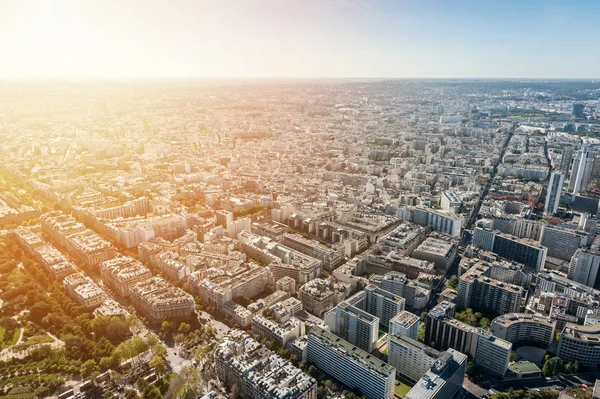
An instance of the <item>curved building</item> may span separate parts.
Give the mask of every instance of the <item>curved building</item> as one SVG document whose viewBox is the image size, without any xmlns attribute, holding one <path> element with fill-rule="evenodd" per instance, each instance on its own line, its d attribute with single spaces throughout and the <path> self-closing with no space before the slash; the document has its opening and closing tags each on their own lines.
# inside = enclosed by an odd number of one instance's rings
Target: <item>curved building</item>
<svg viewBox="0 0 600 399">
<path fill-rule="evenodd" d="M 554 340 L 556 328 L 556 321 L 551 321 L 548 317 L 544 317 L 522 313 L 508 313 L 495 318 L 490 325 L 490 329 L 493 335 L 503 339 L 514 344 L 528 345 L 532 344 L 546 349 Z"/>
<path fill-rule="evenodd" d="M 564 362 L 569 362 L 578 361 L 581 366 L 591 369 L 596 369 L 600 364 L 600 325 L 581 326 L 576 324 L 568 323 L 565 327 L 562 333 L 559 341 L 557 355 Z"/>
</svg>

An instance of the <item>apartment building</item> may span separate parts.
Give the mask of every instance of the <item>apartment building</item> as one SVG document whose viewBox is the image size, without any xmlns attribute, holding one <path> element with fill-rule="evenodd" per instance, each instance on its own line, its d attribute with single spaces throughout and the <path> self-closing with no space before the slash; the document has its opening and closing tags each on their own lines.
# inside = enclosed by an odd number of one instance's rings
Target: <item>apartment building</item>
<svg viewBox="0 0 600 399">
<path fill-rule="evenodd" d="M 318 317 L 322 318 L 325 312 L 346 298 L 350 292 L 350 285 L 343 283 L 335 283 L 331 280 L 319 279 L 315 279 L 300 287 L 299 294 L 299 299 L 301 300 L 304 310 Z"/>
<path fill-rule="evenodd" d="M 540 244 L 547 248 L 547 255 L 556 258 L 569 261 L 578 249 L 587 245 L 588 237 L 588 233 L 578 230 L 573 230 L 547 225 L 543 227 L 540 239 Z"/>
<path fill-rule="evenodd" d="M 245 332 L 233 329 L 222 339 L 215 351 L 215 363 L 217 376 L 228 390 L 236 386 L 241 397 L 257 399 L 316 399 L 317 381 L 289 362 L 283 359 L 254 340 Z"/>
<path fill-rule="evenodd" d="M 63 284 L 69 296 L 76 300 L 79 304 L 87 309 L 93 309 L 101 305 L 105 301 L 107 297 L 104 291 L 99 287 L 88 277 L 81 273 L 74 273 L 67 276 L 63 279 Z"/>
<path fill-rule="evenodd" d="M 129 297 L 129 288 L 136 283 L 142 281 L 146 280 L 152 277 L 152 273 L 138 261 L 129 257 L 118 257 L 101 263 L 100 268 L 101 277 L 104 283 L 123 298 Z"/>
<path fill-rule="evenodd" d="M 578 283 L 590 287 L 594 287 L 598 278 L 598 273 L 600 266 L 600 252 L 593 250 L 589 250 L 578 248 L 573 255 L 570 261 L 568 274 L 568 278 Z"/>
<path fill-rule="evenodd" d="M 405 335 L 390 333 L 388 348 L 388 363 L 396 369 L 396 376 L 412 383 L 415 383 L 422 378 L 425 373 L 431 368 L 436 359 L 440 357 L 442 353 L 416 340 Z"/>
<path fill-rule="evenodd" d="M 298 234 L 283 234 L 282 243 L 288 247 L 296 250 L 304 254 L 312 257 L 321 261 L 324 269 L 330 271 L 336 268 L 342 261 L 342 255 L 337 251 L 322 244 L 315 240 L 306 239 Z"/>
<path fill-rule="evenodd" d="M 193 297 L 184 291 L 172 285 L 160 277 L 155 277 L 137 282 L 130 286 L 130 297 L 132 305 L 145 317 L 151 322 L 156 324 L 160 323 L 167 317 L 172 320 L 180 320 L 189 319 L 194 314 L 195 303 Z"/>
<path fill-rule="evenodd" d="M 487 229 L 476 227 L 474 230 L 472 244 L 481 246 L 484 250 L 493 252 L 507 259 L 521 263 L 535 271 L 540 271 L 545 263 L 548 249 L 535 241 L 527 239 L 523 239 L 510 235 Z"/>
<path fill-rule="evenodd" d="M 251 323 L 252 327 L 252 331 L 260 337 L 274 342 L 280 346 L 286 346 L 287 343 L 301 336 L 305 335 L 305 329 L 304 322 L 294 317 L 290 317 L 283 321 L 278 322 L 267 318 L 261 315 L 255 315 L 252 319 Z"/>
<path fill-rule="evenodd" d="M 458 294 L 456 302 L 458 307 L 462 309 L 470 308 L 480 310 L 490 311 L 499 314 L 520 312 L 522 299 L 524 295 L 524 291 L 522 287 L 490 278 L 490 267 L 482 264 L 477 264 L 461 275 L 459 281 Z"/>
<path fill-rule="evenodd" d="M 426 372 L 423 376 L 412 388 L 405 396 L 406 399 L 440 399 L 453 398 L 462 387 L 464 379 L 467 362 L 467 356 L 461 352 L 451 349 L 447 349 L 434 363 L 430 370 Z"/>
<path fill-rule="evenodd" d="M 405 310 L 403 310 L 391 319 L 389 323 L 389 330 L 388 330 L 390 334 L 400 335 L 408 337 L 414 340 L 418 340 L 418 335 L 420 323 L 420 318 L 414 314 Z"/>
<path fill-rule="evenodd" d="M 308 335 L 307 356 L 307 361 L 313 364 L 319 369 L 336 379 L 349 388 L 357 390 L 368 399 L 392 399 L 394 395 L 394 387 L 396 371 L 392 366 L 367 353 L 332 333 L 319 327 L 314 327 Z"/>
<path fill-rule="evenodd" d="M 271 275 L 268 269 L 252 263 L 246 263 L 240 266 L 230 266 L 219 269 L 212 269 L 202 273 L 192 273 L 188 278 L 188 284 L 193 295 L 198 295 L 204 302 L 214 306 L 218 309 L 222 308 L 226 303 L 232 301 L 237 297 L 244 297 L 253 298 L 259 295 L 269 283 L 271 279 Z"/>
<path fill-rule="evenodd" d="M 56 244 L 62 248 L 64 248 L 66 244 L 66 238 L 71 235 L 77 233 L 83 232 L 87 229 L 83 224 L 79 222 L 74 218 L 61 212 L 58 211 L 45 214 L 41 216 L 40 220 L 43 233 L 50 237 Z"/>
<path fill-rule="evenodd" d="M 546 349 L 554 341 L 556 329 L 556 322 L 547 317 L 523 313 L 509 313 L 497 317 L 491 322 L 490 329 L 493 335 L 504 340 L 514 344 L 525 345 L 534 345 Z"/>
<path fill-rule="evenodd" d="M 430 227 L 435 231 L 447 234 L 453 237 L 457 237 L 460 235 L 464 220 L 462 216 L 454 213 L 441 211 L 430 208 L 426 208 L 421 206 L 406 206 L 397 210 L 397 217 L 403 220 L 409 221 L 419 225 Z"/>
<path fill-rule="evenodd" d="M 290 295 L 295 295 L 296 293 L 296 282 L 293 278 L 286 276 L 284 276 L 276 281 L 276 289 L 290 293 Z"/>
<path fill-rule="evenodd" d="M 503 376 L 508 366 L 512 348 L 512 344 L 499 338 L 492 336 L 489 332 L 482 329 L 473 327 L 453 318 L 455 310 L 454 304 L 443 301 L 430 311 L 426 322 L 425 343 L 439 350 L 453 349 L 472 356 L 476 365 L 486 372 L 499 377 Z"/>
<path fill-rule="evenodd" d="M 162 252 L 159 256 L 158 268 L 159 268 L 167 279 L 174 281 L 182 281 L 186 279 L 189 273 L 189 269 L 186 264 L 178 260 L 179 254 L 175 252 L 168 251 Z"/>
<path fill-rule="evenodd" d="M 561 334 L 558 344 L 557 356 L 565 362 L 571 362 L 578 361 L 580 366 L 591 369 L 597 369 L 600 365 L 600 325 L 590 325 L 584 326 L 568 323 L 564 328 Z"/>
<path fill-rule="evenodd" d="M 79 260 L 84 266 L 90 270 L 97 270 L 102 262 L 114 258 L 117 254 L 116 249 L 107 241 L 91 230 L 87 229 L 87 230 L 77 233 L 69 235 L 65 240 L 67 253 Z"/>
<path fill-rule="evenodd" d="M 238 248 L 249 256 L 265 264 L 269 263 L 276 280 L 285 276 L 293 277 L 298 284 L 303 284 L 320 276 L 322 268 L 322 263 L 321 261 L 294 249 L 273 241 L 266 237 L 262 237 L 247 231 L 242 231 L 238 237 Z"/>
<path fill-rule="evenodd" d="M 373 284 L 368 284 L 364 290 L 364 304 L 362 309 L 375 316 L 378 317 L 380 324 L 385 327 L 389 327 L 390 320 L 405 309 L 406 300 L 400 296 L 396 295 Z"/>
<path fill-rule="evenodd" d="M 331 332 L 337 335 L 345 340 L 369 353 L 373 350 L 378 339 L 379 327 L 379 319 L 371 314 L 361 309 L 360 302 L 364 301 L 364 297 L 356 296 L 363 293 L 359 293 L 351 298 L 338 304 L 333 308 L 326 312 L 324 316 L 324 322 L 329 328 Z"/>
<path fill-rule="evenodd" d="M 374 275 L 369 281 L 369 283 L 378 286 L 384 290 L 401 297 L 405 299 L 405 307 L 413 309 L 421 309 L 425 308 L 431 296 L 431 291 L 426 285 L 414 280 L 409 280 L 404 273 L 392 271 L 382 276 Z"/>
</svg>

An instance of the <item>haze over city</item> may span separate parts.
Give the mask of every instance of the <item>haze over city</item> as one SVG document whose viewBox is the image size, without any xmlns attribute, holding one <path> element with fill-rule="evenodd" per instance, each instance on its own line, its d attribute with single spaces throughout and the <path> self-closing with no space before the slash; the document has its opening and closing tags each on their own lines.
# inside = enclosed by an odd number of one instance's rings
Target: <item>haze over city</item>
<svg viewBox="0 0 600 399">
<path fill-rule="evenodd" d="M 335 0 L 62 0 L 0 1 L 0 399 L 600 399 L 600 70 L 600 1 Z"/>
<path fill-rule="evenodd" d="M 0 66 L 0 79 L 19 78 L 215 78 L 428 77 L 530 78 L 600 78 L 599 23 L 600 4 L 596 1 L 508 1 L 376 0 L 283 0 L 115 1 L 36 0 L 26 1 L 1 0 L 0 5 L 0 51 L 3 61 Z"/>
</svg>

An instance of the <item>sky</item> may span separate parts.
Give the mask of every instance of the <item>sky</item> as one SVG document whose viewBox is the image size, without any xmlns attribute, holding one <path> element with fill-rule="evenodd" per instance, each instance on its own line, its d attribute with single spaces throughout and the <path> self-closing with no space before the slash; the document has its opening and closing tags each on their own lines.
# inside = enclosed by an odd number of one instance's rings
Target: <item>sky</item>
<svg viewBox="0 0 600 399">
<path fill-rule="evenodd" d="M 483 78 L 600 78 L 600 1 L 589 0 L 239 0 L 0 0 L 0 79 L 163 78 L 285 78 L 356 77 Z"/>
</svg>

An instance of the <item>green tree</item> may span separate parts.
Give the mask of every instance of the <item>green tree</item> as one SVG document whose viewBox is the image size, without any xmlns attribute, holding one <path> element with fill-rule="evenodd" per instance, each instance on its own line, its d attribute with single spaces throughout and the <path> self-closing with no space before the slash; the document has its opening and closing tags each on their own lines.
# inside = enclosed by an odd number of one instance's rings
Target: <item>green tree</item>
<svg viewBox="0 0 600 399">
<path fill-rule="evenodd" d="M 180 326 L 179 324 L 178 332 L 183 334 L 187 334 L 190 332 L 191 328 L 189 324 L 184 322 L 181 322 Z"/>
<path fill-rule="evenodd" d="M 147 381 L 143 378 L 141 377 L 137 380 L 136 384 L 138 391 L 143 392 L 145 392 L 147 388 L 148 390 L 149 385 Z"/>
<path fill-rule="evenodd" d="M 454 275 L 449 279 L 447 284 L 449 289 L 450 288 L 456 290 L 458 289 L 459 280 L 458 276 Z"/>
<path fill-rule="evenodd" d="M 555 357 L 548 359 L 544 364 L 542 370 L 543 375 L 547 377 L 555 376 L 556 375 L 562 371 L 563 365 L 561 359 L 557 357 Z"/>
<path fill-rule="evenodd" d="M 578 372 L 579 370 L 579 365 L 578 361 L 574 361 L 576 362 L 568 362 L 564 367 L 565 372 L 568 374 L 573 374 Z"/>
<path fill-rule="evenodd" d="M 308 373 L 311 377 L 316 378 L 318 377 L 318 370 L 314 365 L 310 365 L 308 369 Z"/>
<path fill-rule="evenodd" d="M 158 376 L 162 376 L 167 370 L 167 366 L 162 356 L 156 356 L 156 355 L 150 360 L 149 365 L 153 370 L 156 374 Z"/>
<path fill-rule="evenodd" d="M 91 359 L 85 362 L 82 366 L 81 371 L 82 376 L 87 377 L 89 377 L 95 374 L 99 373 L 99 368 L 95 361 Z"/>
<path fill-rule="evenodd" d="M 474 363 L 471 361 L 470 360 L 467 364 L 465 374 L 470 378 L 474 377 L 476 373 L 476 369 Z"/>
<path fill-rule="evenodd" d="M 156 385 L 153 385 L 144 391 L 143 398 L 146 399 L 162 399 L 163 397 L 159 389 Z"/>
<path fill-rule="evenodd" d="M 484 329 L 489 330 L 490 328 L 490 324 L 491 324 L 490 320 L 486 317 L 482 317 L 479 322 L 480 327 Z"/>
<path fill-rule="evenodd" d="M 34 304 L 30 309 L 30 319 L 38 323 L 41 322 L 42 319 L 47 316 L 50 311 L 50 308 L 48 304 L 44 301 L 39 301 Z"/>
<path fill-rule="evenodd" d="M 126 389 L 124 393 L 125 399 L 138 399 L 139 397 L 136 391 L 132 389 Z"/>
</svg>

